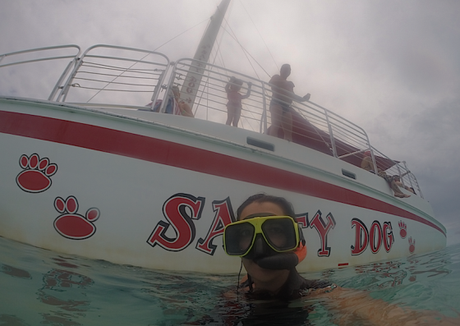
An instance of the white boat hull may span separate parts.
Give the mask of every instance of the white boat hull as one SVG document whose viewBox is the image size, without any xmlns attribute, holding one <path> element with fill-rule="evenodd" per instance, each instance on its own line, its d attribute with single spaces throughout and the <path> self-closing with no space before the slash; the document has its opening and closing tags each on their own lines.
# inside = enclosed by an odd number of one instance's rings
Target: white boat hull
<svg viewBox="0 0 460 326">
<path fill-rule="evenodd" d="M 202 120 L 164 114 L 138 111 L 131 113 L 132 118 L 54 103 L 4 98 L 0 100 L 0 137 L 1 161 L 0 236 L 58 252 L 154 269 L 217 273 L 233 273 L 239 270 L 239 261 L 223 252 L 221 235 L 223 226 L 234 219 L 233 210 L 250 195 L 261 192 L 282 196 L 290 200 L 303 223 L 308 251 L 307 258 L 297 266 L 299 271 L 314 271 L 398 258 L 445 248 L 447 231 L 434 218 L 429 203 L 415 194 L 406 199 L 396 199 L 383 179 L 338 159 L 281 139 Z M 248 144 L 248 138 L 272 145 L 272 150 Z M 345 176 L 343 170 L 354 175 L 356 179 Z"/>
</svg>

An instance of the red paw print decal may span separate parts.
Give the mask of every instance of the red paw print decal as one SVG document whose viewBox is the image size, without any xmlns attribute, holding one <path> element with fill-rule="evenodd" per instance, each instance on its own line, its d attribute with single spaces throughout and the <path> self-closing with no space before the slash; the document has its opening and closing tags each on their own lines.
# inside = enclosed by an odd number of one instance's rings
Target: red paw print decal
<svg viewBox="0 0 460 326">
<path fill-rule="evenodd" d="M 54 163 L 50 163 L 50 160 L 47 158 L 42 158 L 41 160 L 38 154 L 34 153 L 29 157 L 23 153 L 19 160 L 19 164 L 24 171 L 20 172 L 16 178 L 16 182 L 21 189 L 27 192 L 33 193 L 37 193 L 42 192 L 50 188 L 52 182 L 50 178 L 52 176 L 57 172 L 58 166 Z"/>
<path fill-rule="evenodd" d="M 411 236 L 408 241 L 409 241 L 409 249 L 410 253 L 414 253 L 415 249 L 415 239 L 411 239 L 413 238 Z"/>
<path fill-rule="evenodd" d="M 399 220 L 398 225 L 400 229 L 400 235 L 402 239 L 406 238 L 407 234 L 407 227 L 405 223 L 401 221 L 400 222 Z"/>
<path fill-rule="evenodd" d="M 63 236 L 70 239 L 79 240 L 89 238 L 96 232 L 96 228 L 93 223 L 100 217 L 100 210 L 94 207 L 87 210 L 85 216 L 78 214 L 78 200 L 73 196 L 69 196 L 65 201 L 62 197 L 57 197 L 54 202 L 55 209 L 62 214 L 56 218 L 54 222 L 54 226 L 57 232 Z"/>
</svg>

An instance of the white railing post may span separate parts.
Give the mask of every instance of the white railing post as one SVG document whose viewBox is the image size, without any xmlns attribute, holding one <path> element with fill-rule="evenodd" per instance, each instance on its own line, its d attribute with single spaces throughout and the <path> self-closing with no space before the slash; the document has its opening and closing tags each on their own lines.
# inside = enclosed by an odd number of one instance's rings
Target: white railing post
<svg viewBox="0 0 460 326">
<path fill-rule="evenodd" d="M 268 116 L 266 98 L 265 94 L 266 90 L 265 87 L 265 83 L 262 83 L 262 111 L 260 129 L 260 133 L 266 133 L 268 128 Z"/>
<path fill-rule="evenodd" d="M 161 74 L 156 86 L 155 85 L 154 91 L 151 98 L 151 105 L 150 110 L 153 111 L 156 103 L 157 101 L 162 88 L 163 88 L 163 84 L 166 78 L 166 75 L 171 66 L 173 66 L 171 76 L 173 76 L 173 77 L 169 77 L 173 80 L 173 79 L 175 73 L 175 63 L 171 62 L 165 69 Z M 158 112 L 164 112 L 164 107 L 167 100 L 163 99 Z M 167 95 L 170 88 L 169 84 L 172 82 L 168 82 L 167 91 L 166 89 L 166 93 Z"/>
<path fill-rule="evenodd" d="M 324 112 L 326 118 L 326 122 L 328 127 L 330 137 L 331 145 L 333 153 L 333 156 L 337 158 L 338 156 L 335 143 L 332 126 L 329 120 L 328 112 L 326 109 Z"/>
<path fill-rule="evenodd" d="M 75 67 L 77 62 L 79 58 L 75 57 L 67 66 L 57 82 L 54 87 L 48 98 L 51 102 L 60 88 L 62 89 L 65 87 L 65 83 L 62 87 L 61 84 L 64 79 L 69 73 L 69 71 L 73 68 L 71 67 Z M 57 98 L 56 101 L 58 101 Z"/>
<path fill-rule="evenodd" d="M 60 102 L 65 102 L 65 100 L 71 85 L 73 85 L 71 83 L 83 62 L 81 58 L 77 58 L 77 60 L 74 68 L 69 76 L 69 77 L 62 87 L 61 91 L 57 97 L 56 100 L 57 102 L 62 101 Z"/>
</svg>

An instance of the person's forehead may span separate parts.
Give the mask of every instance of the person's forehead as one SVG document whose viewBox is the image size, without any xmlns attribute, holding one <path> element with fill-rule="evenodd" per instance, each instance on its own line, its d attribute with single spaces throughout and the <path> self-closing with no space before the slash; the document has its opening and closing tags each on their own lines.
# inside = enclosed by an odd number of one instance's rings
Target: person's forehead
<svg viewBox="0 0 460 326">
<path fill-rule="evenodd" d="M 285 214 L 282 208 L 277 204 L 270 202 L 253 202 L 244 208 L 241 213 L 240 219 L 244 219 L 245 217 L 259 213 L 264 213 L 262 214 L 267 215 L 267 213 L 272 214 L 276 216 L 286 215 Z"/>
</svg>

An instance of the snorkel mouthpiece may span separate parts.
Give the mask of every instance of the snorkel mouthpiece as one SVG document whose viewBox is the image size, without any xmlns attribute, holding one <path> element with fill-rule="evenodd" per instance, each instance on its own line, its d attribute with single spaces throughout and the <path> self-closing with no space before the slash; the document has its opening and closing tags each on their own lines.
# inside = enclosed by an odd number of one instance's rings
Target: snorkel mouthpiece
<svg viewBox="0 0 460 326">
<path fill-rule="evenodd" d="M 276 270 L 281 270 L 285 269 L 290 270 L 297 266 L 299 262 L 298 256 L 293 252 L 287 252 L 285 253 L 278 253 L 275 255 L 262 258 L 255 261 L 256 264 L 265 269 Z"/>
<path fill-rule="evenodd" d="M 256 238 L 253 247 L 249 253 L 245 256 L 243 258 L 249 259 L 253 261 L 262 268 L 267 269 L 274 270 L 293 269 L 299 262 L 298 256 L 293 252 L 278 253 L 271 248 L 266 242 L 260 234 L 256 236 Z"/>
</svg>

